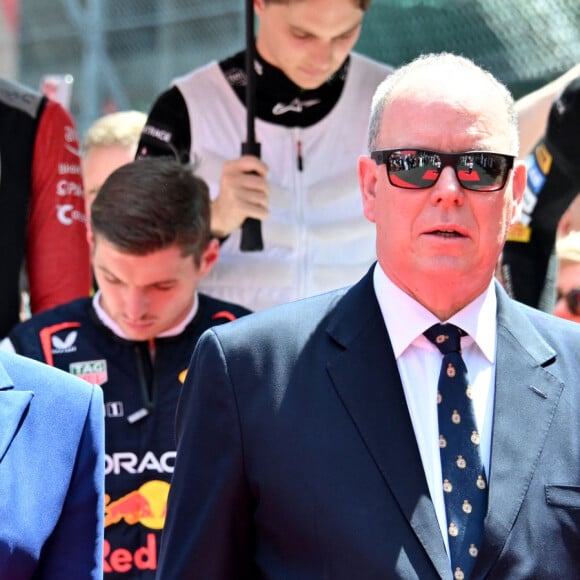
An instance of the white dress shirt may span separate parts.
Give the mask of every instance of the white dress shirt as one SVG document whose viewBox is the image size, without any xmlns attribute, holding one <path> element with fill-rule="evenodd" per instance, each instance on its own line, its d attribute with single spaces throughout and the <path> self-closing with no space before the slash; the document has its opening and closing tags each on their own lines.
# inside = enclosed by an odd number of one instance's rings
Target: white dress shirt
<svg viewBox="0 0 580 580">
<path fill-rule="evenodd" d="M 496 348 L 496 297 L 493 280 L 481 295 L 447 321 L 441 321 L 432 313 L 393 283 L 377 263 L 374 270 L 374 288 L 393 348 L 428 486 L 444 542 L 449 553 L 447 527 L 443 492 L 439 442 L 437 404 L 437 387 L 442 358 L 440 351 L 423 335 L 424 331 L 439 322 L 450 322 L 462 328 L 468 335 L 461 338 L 462 355 L 467 367 L 472 388 L 475 416 L 481 441 L 480 446 L 485 473 L 489 474 L 495 377 Z"/>
</svg>

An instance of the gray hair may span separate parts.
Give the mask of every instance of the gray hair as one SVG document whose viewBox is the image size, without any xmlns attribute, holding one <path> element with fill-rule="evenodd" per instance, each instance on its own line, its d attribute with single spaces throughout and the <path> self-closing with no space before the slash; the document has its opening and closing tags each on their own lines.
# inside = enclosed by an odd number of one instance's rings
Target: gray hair
<svg viewBox="0 0 580 580">
<path fill-rule="evenodd" d="M 377 88 L 373 97 L 368 132 L 368 147 L 370 152 L 376 148 L 385 109 L 393 100 L 395 91 L 401 81 L 421 68 L 445 65 L 450 65 L 478 75 L 483 79 L 488 81 L 495 90 L 502 96 L 505 103 L 512 136 L 512 154 L 517 155 L 519 148 L 519 139 L 518 120 L 513 97 L 507 87 L 497 79 L 488 71 L 480 67 L 468 58 L 450 53 L 443 52 L 422 55 L 398 69 L 387 77 Z"/>
</svg>

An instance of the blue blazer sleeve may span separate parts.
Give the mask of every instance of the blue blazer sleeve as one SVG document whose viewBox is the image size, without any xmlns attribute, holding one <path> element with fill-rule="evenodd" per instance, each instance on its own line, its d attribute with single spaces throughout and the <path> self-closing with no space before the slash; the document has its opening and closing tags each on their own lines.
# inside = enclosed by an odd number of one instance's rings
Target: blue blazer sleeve
<svg viewBox="0 0 580 580">
<path fill-rule="evenodd" d="M 102 390 L 53 367 L 10 353 L 0 352 L 0 490 L 0 577 L 14 580 L 60 578 L 102 579 L 104 495 L 104 422 Z"/>
<path fill-rule="evenodd" d="M 69 488 L 64 503 L 63 508 L 53 532 L 44 547 L 39 566 L 41 578 L 87 578 L 102 579 L 104 514 L 104 455 L 103 396 L 100 387 L 92 387 L 89 405 L 81 434 Z"/>
</svg>

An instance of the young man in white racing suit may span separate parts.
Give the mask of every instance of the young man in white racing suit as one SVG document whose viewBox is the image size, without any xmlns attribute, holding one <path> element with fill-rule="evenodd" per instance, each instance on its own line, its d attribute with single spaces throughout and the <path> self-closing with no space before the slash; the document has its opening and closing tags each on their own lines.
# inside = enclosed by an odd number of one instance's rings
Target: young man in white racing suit
<svg viewBox="0 0 580 580">
<path fill-rule="evenodd" d="M 254 310 L 321 292 L 356 281 L 376 258 L 373 231 L 363 218 L 355 167 L 360 155 L 367 154 L 366 131 L 373 92 L 393 68 L 352 52 L 372 0 L 254 0 L 254 10 L 259 22 L 255 45 L 255 133 L 262 155 L 240 155 L 241 144 L 247 140 L 245 51 L 219 62 L 213 62 L 178 79 L 155 101 L 140 140 L 137 156 L 169 155 L 198 164 L 198 173 L 209 183 L 212 197 L 212 232 L 222 240 L 220 261 L 200 286 L 214 296 L 239 302 Z M 551 102 L 573 71 L 521 99 L 516 105 L 520 121 L 521 155 L 527 154 L 543 133 Z M 247 217 L 261 220 L 263 251 L 240 251 L 241 227 Z"/>
<path fill-rule="evenodd" d="M 375 259 L 373 230 L 363 218 L 355 169 L 358 157 L 366 151 L 366 133 L 372 93 L 392 68 L 350 52 L 357 39 L 369 0 L 316 0 L 281 2 L 260 0 L 253 3 L 260 23 L 256 41 L 256 136 L 261 146 L 261 157 L 240 154 L 241 143 L 246 140 L 245 92 L 246 88 L 245 57 L 244 51 L 219 63 L 214 62 L 173 82 L 173 87 L 159 97 L 150 113 L 136 155 L 145 156 L 172 154 L 184 161 L 196 161 L 198 174 L 209 183 L 212 199 L 212 232 L 223 240 L 218 264 L 202 283 L 204 290 L 223 299 L 236 301 L 256 310 L 354 282 Z M 247 217 L 261 220 L 264 251 L 240 252 L 240 226 Z"/>
</svg>

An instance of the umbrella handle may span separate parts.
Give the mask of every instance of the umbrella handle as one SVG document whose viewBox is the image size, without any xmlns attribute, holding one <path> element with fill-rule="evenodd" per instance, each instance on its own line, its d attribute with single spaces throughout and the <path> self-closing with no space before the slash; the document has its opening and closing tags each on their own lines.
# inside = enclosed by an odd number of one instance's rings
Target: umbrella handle
<svg viewBox="0 0 580 580">
<path fill-rule="evenodd" d="M 246 22 L 246 52 L 245 61 L 247 80 L 246 94 L 247 126 L 247 140 L 242 145 L 242 155 L 251 155 L 260 158 L 260 144 L 256 142 L 254 122 L 256 114 L 255 79 L 254 61 L 255 57 L 254 23 L 253 0 L 246 0 L 245 18 Z M 261 222 L 253 218 L 248 218 L 242 223 L 240 245 L 240 251 L 263 251 L 263 244 L 261 228 Z"/>
<path fill-rule="evenodd" d="M 241 231 L 240 250 L 244 252 L 251 251 L 262 251 L 264 247 L 262 237 L 261 224 L 260 220 L 253 218 L 247 218 L 242 225 Z M 253 155 L 260 158 L 260 143 L 256 142 L 247 142 L 242 144 L 242 155 Z"/>
</svg>

